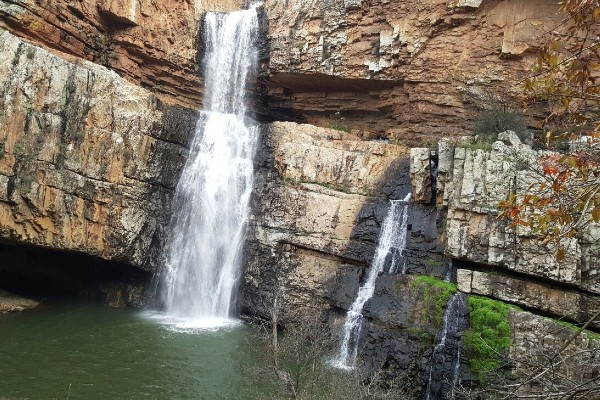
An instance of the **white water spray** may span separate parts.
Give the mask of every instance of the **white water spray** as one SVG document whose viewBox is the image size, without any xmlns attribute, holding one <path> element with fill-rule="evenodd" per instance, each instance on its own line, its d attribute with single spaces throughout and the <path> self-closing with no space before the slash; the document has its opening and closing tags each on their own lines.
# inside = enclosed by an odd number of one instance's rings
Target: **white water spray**
<svg viewBox="0 0 600 400">
<path fill-rule="evenodd" d="M 347 314 L 344 326 L 344 336 L 340 346 L 338 357 L 331 361 L 331 365 L 342 369 L 349 370 L 353 368 L 356 359 L 363 318 L 362 311 L 367 301 L 373 296 L 378 275 L 382 273 L 389 255 L 393 256 L 388 273 L 395 273 L 398 263 L 402 264 L 401 272 L 406 273 L 406 263 L 402 253 L 406 245 L 408 213 L 408 203 L 411 197 L 410 193 L 402 200 L 393 200 L 383 223 L 376 252 L 366 280 L 359 290 L 356 298 Z"/>
<path fill-rule="evenodd" d="M 176 190 L 171 232 L 162 290 L 166 311 L 163 321 L 183 330 L 208 329 L 230 324 L 240 267 L 240 257 L 244 238 L 253 181 L 253 160 L 258 132 L 245 124 L 245 103 L 246 83 L 257 62 L 256 38 L 258 31 L 258 20 L 256 6 L 246 10 L 227 13 L 207 13 L 204 20 L 205 54 L 205 88 L 204 109 L 198 122 L 190 153 Z"/>
</svg>

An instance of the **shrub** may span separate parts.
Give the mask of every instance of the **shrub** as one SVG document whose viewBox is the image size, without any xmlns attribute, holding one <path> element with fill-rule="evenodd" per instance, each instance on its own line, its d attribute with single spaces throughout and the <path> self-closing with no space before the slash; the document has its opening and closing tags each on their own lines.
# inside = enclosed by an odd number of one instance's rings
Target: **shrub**
<svg viewBox="0 0 600 400">
<path fill-rule="evenodd" d="M 513 111 L 505 104 L 499 103 L 495 103 L 490 109 L 482 112 L 477 117 L 474 124 L 474 130 L 478 138 L 478 142 L 485 142 L 490 143 L 496 141 L 499 133 L 509 130 L 514 131 L 521 140 L 525 141 L 530 139 L 531 135 L 527 127 L 527 121 L 525 116 L 521 113 Z"/>
</svg>

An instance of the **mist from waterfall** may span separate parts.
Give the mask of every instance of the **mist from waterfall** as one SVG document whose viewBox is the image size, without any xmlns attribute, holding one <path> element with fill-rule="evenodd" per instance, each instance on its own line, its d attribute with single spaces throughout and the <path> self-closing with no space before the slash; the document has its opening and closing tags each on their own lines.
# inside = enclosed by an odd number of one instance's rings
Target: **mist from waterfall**
<svg viewBox="0 0 600 400">
<path fill-rule="evenodd" d="M 401 273 L 406 273 L 406 263 L 402 253 L 406 245 L 408 223 L 408 203 L 411 197 L 410 193 L 402 200 L 392 200 L 389 210 L 383 223 L 375 255 L 366 280 L 360 287 L 356 298 L 347 313 L 343 329 L 343 337 L 337 357 L 331 361 L 331 365 L 337 368 L 348 370 L 353 368 L 357 355 L 360 336 L 363 320 L 362 312 L 365 304 L 374 294 L 377 277 L 384 272 L 386 262 L 390 262 L 389 273 L 395 273 L 399 264 L 401 267 Z"/>
<path fill-rule="evenodd" d="M 255 41 L 258 34 L 258 20 L 256 6 L 249 9 L 228 13 L 207 13 L 204 19 L 203 36 L 205 43 L 204 69 L 205 85 L 204 110 L 200 115 L 188 158 L 176 189 L 167 254 L 161 290 L 166 312 L 161 321 L 183 330 L 210 329 L 233 323 L 232 316 L 235 306 L 235 296 L 240 273 L 241 251 L 243 246 L 254 176 L 253 161 L 257 140 L 257 130 L 247 125 L 245 117 L 245 98 L 247 81 L 254 72 L 257 64 L 257 52 Z"/>
</svg>

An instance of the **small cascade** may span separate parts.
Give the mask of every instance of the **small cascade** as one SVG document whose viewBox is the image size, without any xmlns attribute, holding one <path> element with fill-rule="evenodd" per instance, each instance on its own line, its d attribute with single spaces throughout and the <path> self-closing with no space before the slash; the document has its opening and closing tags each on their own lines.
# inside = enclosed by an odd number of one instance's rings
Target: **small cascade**
<svg viewBox="0 0 600 400">
<path fill-rule="evenodd" d="M 240 255 L 243 244 L 253 181 L 253 160 L 257 139 L 257 130 L 247 125 L 245 115 L 246 82 L 257 66 L 257 52 L 255 42 L 258 31 L 258 20 L 256 6 L 249 9 L 228 13 L 207 13 L 204 20 L 205 56 L 204 65 L 205 87 L 204 109 L 198 122 L 190 153 L 176 190 L 170 240 L 161 290 L 167 314 L 162 321 L 184 330 L 209 329 L 232 323 L 231 316 L 240 268 Z"/>
<path fill-rule="evenodd" d="M 453 262 L 451 259 L 448 261 L 447 268 L 445 274 L 444 281 L 447 282 L 453 282 L 454 278 L 455 280 L 456 271 L 453 264 Z"/>
<path fill-rule="evenodd" d="M 347 314 L 343 329 L 344 334 L 339 351 L 338 357 L 331 361 L 331 365 L 346 370 L 352 369 L 358 352 L 358 344 L 362 327 L 363 318 L 362 311 L 367 301 L 373 296 L 378 275 L 384 272 L 387 260 L 391 259 L 389 273 L 395 272 L 398 264 L 402 265 L 401 270 L 403 274 L 406 269 L 406 263 L 402 253 L 406 245 L 407 237 L 408 205 L 410 193 L 402 200 L 392 200 L 391 205 L 382 226 L 377 249 L 366 280 L 359 290 L 356 298 Z"/>
<path fill-rule="evenodd" d="M 388 229 L 390 230 L 390 235 L 382 234 L 378 247 L 382 246 L 381 241 L 384 239 L 389 241 L 389 243 L 382 244 L 389 249 L 387 254 L 391 254 L 391 260 L 388 272 L 392 274 L 397 272 L 399 265 L 400 267 L 401 275 L 406 273 L 407 264 L 403 253 L 406 247 L 408 234 L 408 210 L 410 197 L 410 193 L 404 200 L 396 201 L 392 202 L 391 210 L 390 211 L 393 215 L 391 225 Z"/>
<path fill-rule="evenodd" d="M 463 334 L 468 326 L 468 313 L 466 297 L 465 293 L 457 292 L 449 301 L 444 315 L 442 329 L 440 333 L 440 340 L 433 350 L 427 387 L 426 391 L 425 400 L 448 400 L 455 399 L 455 389 L 460 377 L 460 361 L 463 338 Z"/>
</svg>

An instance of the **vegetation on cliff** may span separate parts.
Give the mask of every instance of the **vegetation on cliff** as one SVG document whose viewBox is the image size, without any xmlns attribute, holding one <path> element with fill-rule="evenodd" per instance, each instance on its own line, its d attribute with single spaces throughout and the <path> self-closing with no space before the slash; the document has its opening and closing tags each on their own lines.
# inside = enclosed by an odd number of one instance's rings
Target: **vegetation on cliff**
<svg viewBox="0 0 600 400">
<path fill-rule="evenodd" d="M 554 153 L 543 158 L 540 162 L 540 182 L 530 186 L 531 194 L 523 197 L 512 196 L 501 205 L 504 217 L 512 220 L 514 226 L 525 226 L 556 245 L 558 261 L 565 258 L 564 241 L 576 236 L 592 222 L 600 222 L 600 85 L 597 80 L 600 64 L 600 39 L 597 34 L 600 17 L 600 2 L 596 0 L 566 0 L 561 3 L 561 10 L 566 13 L 566 19 L 552 32 L 550 42 L 539 54 L 535 74 L 524 81 L 525 92 L 532 107 L 537 107 L 540 103 L 547 105 L 550 111 L 540 126 L 546 131 L 545 142 L 551 148 L 561 148 L 560 144 L 566 144 L 569 149 L 566 153 Z"/>
<path fill-rule="evenodd" d="M 468 305 L 470 320 L 470 327 L 465 335 L 465 344 L 470 365 L 471 371 L 476 374 L 481 382 L 485 381 L 486 374 L 497 369 L 506 355 L 510 346 L 511 336 L 511 330 L 508 319 L 511 306 L 502 302 L 483 297 L 470 295 L 468 298 Z"/>
<path fill-rule="evenodd" d="M 434 309 L 433 322 L 437 327 L 441 327 L 445 307 L 452 296 L 456 293 L 457 289 L 456 284 L 444 281 L 431 276 L 417 276 L 412 283 L 413 288 L 415 288 L 418 297 L 423 299 L 427 310 Z"/>
</svg>

